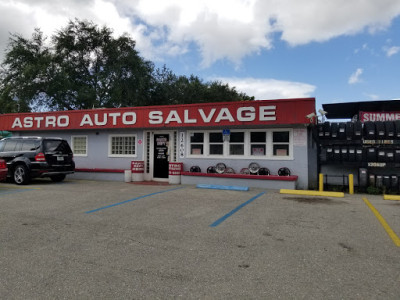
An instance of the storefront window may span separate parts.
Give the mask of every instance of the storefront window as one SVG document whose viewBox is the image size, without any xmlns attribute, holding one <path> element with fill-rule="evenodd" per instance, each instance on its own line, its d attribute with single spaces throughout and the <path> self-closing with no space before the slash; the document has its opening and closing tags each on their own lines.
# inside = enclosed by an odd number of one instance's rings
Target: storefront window
<svg viewBox="0 0 400 300">
<path fill-rule="evenodd" d="M 110 136 L 110 143 L 109 156 L 129 156 L 131 157 L 136 156 L 136 136 L 134 135 L 124 135 L 122 136 Z"/>
<path fill-rule="evenodd" d="M 292 131 L 283 129 L 273 129 L 255 130 L 251 130 L 235 131 L 237 130 L 230 131 L 229 137 L 223 135 L 223 131 L 194 131 L 188 132 L 188 156 L 198 156 L 209 157 L 217 156 L 227 158 L 241 158 L 278 159 L 292 159 Z"/>
<path fill-rule="evenodd" d="M 276 156 L 289 156 L 289 146 L 290 140 L 289 141 L 290 134 L 289 136 L 289 131 L 276 131 L 274 132 L 273 133 L 273 155 Z"/>
<path fill-rule="evenodd" d="M 72 136 L 71 139 L 71 144 L 74 155 L 79 156 L 86 156 L 87 154 L 87 136 Z"/>
<path fill-rule="evenodd" d="M 250 151 L 252 156 L 265 156 L 266 154 L 266 132 L 251 132 L 250 135 L 250 147 L 251 151 Z"/>
<path fill-rule="evenodd" d="M 244 155 L 244 132 L 232 132 L 230 133 L 229 148 L 229 154 L 232 155 Z"/>
<path fill-rule="evenodd" d="M 196 133 L 192 133 L 190 137 L 190 153 L 193 155 L 203 155 L 204 153 L 204 133 L 202 132 L 194 132 Z"/>
<path fill-rule="evenodd" d="M 212 155 L 223 155 L 223 137 L 222 132 L 210 132 L 209 135 L 209 154 Z"/>
</svg>

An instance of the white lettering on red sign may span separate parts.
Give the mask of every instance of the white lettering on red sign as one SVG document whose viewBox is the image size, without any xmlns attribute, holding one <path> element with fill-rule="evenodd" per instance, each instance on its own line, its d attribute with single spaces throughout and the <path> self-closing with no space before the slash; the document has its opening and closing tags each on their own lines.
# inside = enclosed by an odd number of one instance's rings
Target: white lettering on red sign
<svg viewBox="0 0 400 300">
<path fill-rule="evenodd" d="M 247 121 L 254 121 L 255 119 L 255 108 L 253 107 L 242 107 L 238 109 L 237 113 L 237 117 L 238 121 L 246 122 Z"/>
<path fill-rule="evenodd" d="M 169 166 L 169 175 L 181 175 L 182 165 L 181 163 L 170 163 Z"/>
<path fill-rule="evenodd" d="M 276 105 L 260 106 L 258 107 L 246 106 L 235 108 L 221 107 L 217 108 L 205 109 L 201 108 L 180 110 L 176 109 L 170 110 L 152 110 L 148 112 L 148 120 L 141 113 L 140 117 L 141 121 L 139 125 L 145 126 L 152 125 L 170 125 L 192 124 L 201 126 L 222 123 L 229 123 L 234 125 L 238 122 L 269 121 L 274 121 L 277 119 L 276 112 Z M 64 128 L 71 126 L 70 117 L 71 117 L 74 128 L 103 127 L 110 127 L 131 126 L 137 124 L 137 114 L 133 111 L 128 111 L 124 112 L 108 112 L 84 113 L 78 117 L 74 115 L 55 115 L 37 116 L 15 117 L 12 124 L 12 129 L 41 129 Z"/>
<path fill-rule="evenodd" d="M 379 121 L 393 121 L 400 120 L 400 113 L 398 112 L 361 112 L 361 121 L 364 122 L 370 121 L 374 122 Z"/>
<path fill-rule="evenodd" d="M 261 106 L 260 109 L 260 113 L 259 120 L 262 121 L 272 121 L 276 120 L 276 106 Z"/>
<path fill-rule="evenodd" d="M 208 116 L 206 116 L 203 110 L 204 109 L 199 109 L 199 112 L 202 118 L 205 123 L 209 123 L 214 114 L 216 110 L 214 107 L 210 112 Z"/>
<path fill-rule="evenodd" d="M 84 114 L 80 123 L 79 127 L 88 126 L 93 127 L 94 125 L 97 126 L 105 126 L 109 124 L 110 123 L 114 126 L 118 125 L 118 120 L 121 119 L 122 124 L 127 125 L 134 125 L 136 122 L 136 113 L 134 112 L 126 112 L 122 114 L 122 119 L 121 117 L 121 113 L 117 112 L 118 113 L 103 113 L 103 114 L 100 120 L 99 114 L 94 114 L 94 123 L 90 114 Z"/>
<path fill-rule="evenodd" d="M 13 122 L 12 127 L 13 129 L 18 128 L 42 128 L 42 124 L 46 128 L 68 127 L 69 123 L 69 116 L 63 115 L 57 117 L 56 116 L 36 117 L 28 117 L 22 118 L 16 117 Z"/>
<path fill-rule="evenodd" d="M 132 161 L 131 164 L 131 172 L 134 173 L 143 173 L 144 171 L 144 162 L 142 161 Z"/>
<path fill-rule="evenodd" d="M 194 124 L 198 123 L 198 119 L 194 115 L 193 111 L 191 115 L 189 110 L 183 110 L 183 119 L 177 110 L 171 110 L 165 118 L 164 117 L 163 111 L 151 111 L 149 114 L 149 123 L 154 125 L 159 124 L 168 124 L 172 123 L 181 124 Z M 207 113 L 201 108 L 197 110 L 200 117 L 200 121 L 206 124 L 212 122 L 214 117 L 214 123 L 219 123 L 223 121 L 227 121 L 232 123 L 236 122 L 234 116 L 228 108 L 222 108 L 217 112 L 217 108 L 213 108 Z M 241 107 L 237 109 L 235 117 L 237 121 L 244 122 L 250 122 L 256 120 L 257 115 L 256 108 L 252 107 Z M 276 120 L 276 105 L 272 106 L 260 106 L 258 115 L 259 121 L 272 121 Z"/>
</svg>

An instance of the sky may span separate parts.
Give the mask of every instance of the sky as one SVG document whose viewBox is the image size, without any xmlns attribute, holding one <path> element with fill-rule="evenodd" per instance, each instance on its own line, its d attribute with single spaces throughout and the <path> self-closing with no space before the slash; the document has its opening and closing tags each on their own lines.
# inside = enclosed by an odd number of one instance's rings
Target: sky
<svg viewBox="0 0 400 300">
<path fill-rule="evenodd" d="M 100 26 L 112 28 L 116 37 L 127 32 L 136 42 L 136 49 L 142 57 L 155 63 L 157 67 L 165 66 L 178 75 L 195 75 L 206 81 L 219 80 L 259 100 L 290 98 L 315 97 L 317 109 L 326 103 L 400 99 L 400 0 L 185 0 L 0 0 L 0 60 L 2 62 L 11 33 L 18 33 L 29 39 L 35 28 L 39 28 L 48 38 L 67 25 L 69 20 L 79 19 L 92 21 Z"/>
</svg>

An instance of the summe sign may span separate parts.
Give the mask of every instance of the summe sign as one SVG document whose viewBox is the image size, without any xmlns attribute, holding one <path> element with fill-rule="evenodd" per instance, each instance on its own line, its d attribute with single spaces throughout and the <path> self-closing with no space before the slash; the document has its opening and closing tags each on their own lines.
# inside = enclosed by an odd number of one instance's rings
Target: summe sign
<svg viewBox="0 0 400 300">
<path fill-rule="evenodd" d="M 400 120 L 400 112 L 360 112 L 360 120 L 363 122 L 371 121 L 375 122 L 380 121 L 393 121 Z"/>
<path fill-rule="evenodd" d="M 64 111 L 43 113 L 11 114 L 0 115 L 0 127 L 4 130 L 18 131 L 25 130 L 46 130 L 69 129 L 130 128 L 189 127 L 249 125 L 276 124 L 289 124 L 310 123 L 305 116 L 315 111 L 315 98 L 302 99 L 255 101 L 195 104 L 191 105 L 125 108 L 111 109 L 99 109 L 75 111 Z"/>
</svg>

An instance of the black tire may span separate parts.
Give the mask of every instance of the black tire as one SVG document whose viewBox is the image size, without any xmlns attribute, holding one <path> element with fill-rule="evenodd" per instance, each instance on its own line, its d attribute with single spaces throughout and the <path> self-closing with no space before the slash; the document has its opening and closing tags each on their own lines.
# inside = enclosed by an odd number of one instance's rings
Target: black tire
<svg viewBox="0 0 400 300">
<path fill-rule="evenodd" d="M 18 185 L 25 185 L 29 183 L 30 179 L 30 177 L 28 169 L 25 165 L 21 164 L 18 165 L 14 167 L 13 176 L 14 182 Z"/>
<path fill-rule="evenodd" d="M 64 174 L 58 174 L 60 175 L 55 175 L 50 177 L 53 182 L 62 182 L 66 177 L 66 175 Z"/>
</svg>

